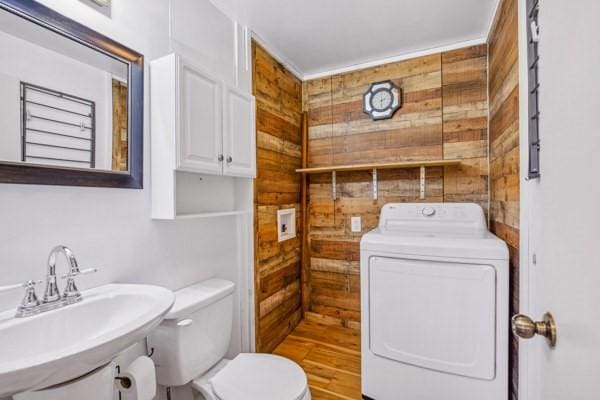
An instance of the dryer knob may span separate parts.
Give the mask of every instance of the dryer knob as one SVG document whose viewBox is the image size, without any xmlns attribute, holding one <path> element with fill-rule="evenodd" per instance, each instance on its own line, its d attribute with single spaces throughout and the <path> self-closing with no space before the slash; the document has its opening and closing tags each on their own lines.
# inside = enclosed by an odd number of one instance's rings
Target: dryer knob
<svg viewBox="0 0 600 400">
<path fill-rule="evenodd" d="M 430 217 L 434 216 L 436 212 L 435 208 L 431 207 L 426 207 L 422 209 L 422 215 L 426 217 Z"/>
</svg>

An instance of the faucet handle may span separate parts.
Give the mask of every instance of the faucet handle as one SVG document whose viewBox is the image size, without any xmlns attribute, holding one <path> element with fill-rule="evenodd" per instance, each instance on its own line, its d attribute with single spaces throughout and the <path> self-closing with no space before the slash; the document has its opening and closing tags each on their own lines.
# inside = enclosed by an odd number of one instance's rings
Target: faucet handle
<svg viewBox="0 0 600 400">
<path fill-rule="evenodd" d="M 63 298 L 68 304 L 77 302 L 81 300 L 81 294 L 79 290 L 76 285 L 74 278 L 80 275 L 85 275 L 97 272 L 97 268 L 90 268 L 88 269 L 72 271 L 62 277 L 63 279 L 67 279 L 67 283 L 63 293 Z"/>
<path fill-rule="evenodd" d="M 0 288 L 0 291 L 6 291 L 18 288 L 25 288 L 25 294 L 18 308 L 15 316 L 18 318 L 35 313 L 36 308 L 40 305 L 39 301 L 36 294 L 35 286 L 43 281 L 40 280 L 36 281 L 30 280 L 22 284 L 7 286 Z"/>
<path fill-rule="evenodd" d="M 86 269 L 70 272 L 68 274 L 64 275 L 61 277 L 62 279 L 73 278 L 77 276 L 90 274 L 98 272 L 98 268 L 90 268 Z"/>
<path fill-rule="evenodd" d="M 0 287 L 0 293 L 21 288 L 25 288 L 25 294 L 18 308 L 15 316 L 18 318 L 34 314 L 36 311 L 40 303 L 37 297 L 35 290 L 36 285 L 42 282 L 41 280 L 36 281 L 30 280 L 26 282 L 21 284 L 4 286 Z"/>
<path fill-rule="evenodd" d="M 18 289 L 22 288 L 26 288 L 29 289 L 30 287 L 34 287 L 38 284 L 42 282 L 41 280 L 36 281 L 30 280 L 29 281 L 19 284 L 10 285 L 4 286 L 0 286 L 0 293 Z"/>
<path fill-rule="evenodd" d="M 35 287 L 38 284 L 42 282 L 41 280 L 37 281 L 30 280 L 24 285 L 26 290 L 25 295 L 18 309 L 17 314 L 19 315 L 21 312 L 30 310 L 36 307 L 40 304 L 36 294 Z"/>
</svg>

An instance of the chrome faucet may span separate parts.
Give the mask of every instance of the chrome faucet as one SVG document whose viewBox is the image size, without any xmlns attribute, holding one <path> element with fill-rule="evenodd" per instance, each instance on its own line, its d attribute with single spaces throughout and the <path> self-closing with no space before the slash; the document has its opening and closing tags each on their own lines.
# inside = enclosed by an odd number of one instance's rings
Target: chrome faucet
<svg viewBox="0 0 600 400">
<path fill-rule="evenodd" d="M 97 272 L 96 268 L 80 270 L 74 254 L 68 247 L 60 245 L 53 248 L 48 258 L 47 268 L 46 285 L 43 300 L 39 301 L 35 292 L 35 285 L 42 282 L 29 281 L 23 284 L 0 287 L 0 292 L 21 288 L 26 288 L 25 296 L 17 310 L 16 317 L 25 317 L 37 314 L 76 303 L 82 300 L 82 296 L 75 283 L 75 277 L 81 275 Z M 66 286 L 61 297 L 57 284 L 56 265 L 56 256 L 61 253 L 64 254 L 69 264 L 69 272 L 61 278 L 67 280 Z"/>
<path fill-rule="evenodd" d="M 56 256 L 59 252 L 63 252 L 67 258 L 70 264 L 75 260 L 71 250 L 64 246 L 55 246 L 51 251 L 49 255 L 47 264 L 46 287 L 44 296 L 43 303 L 51 303 L 55 302 L 60 301 L 61 297 L 57 284 L 56 269 Z"/>
<path fill-rule="evenodd" d="M 62 300 L 70 304 L 81 300 L 81 295 L 77 287 L 74 278 L 77 276 L 97 272 L 97 269 L 93 268 L 84 270 L 80 270 L 76 259 L 72 251 L 66 246 L 60 245 L 53 248 L 49 254 L 47 268 L 46 287 L 43 302 L 45 304 L 57 302 Z M 56 255 L 64 254 L 69 264 L 69 272 L 61 278 L 67 279 L 67 283 L 61 298 L 57 285 L 56 278 Z"/>
</svg>

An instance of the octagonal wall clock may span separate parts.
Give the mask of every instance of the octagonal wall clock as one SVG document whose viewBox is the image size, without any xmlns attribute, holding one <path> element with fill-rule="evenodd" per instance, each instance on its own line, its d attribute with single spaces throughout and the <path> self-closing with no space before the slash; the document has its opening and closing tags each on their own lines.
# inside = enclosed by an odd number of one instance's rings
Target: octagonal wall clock
<svg viewBox="0 0 600 400">
<path fill-rule="evenodd" d="M 365 113 L 369 114 L 372 120 L 382 120 L 392 118 L 396 111 L 402 107 L 402 91 L 391 80 L 372 83 L 363 96 L 363 108 Z"/>
</svg>

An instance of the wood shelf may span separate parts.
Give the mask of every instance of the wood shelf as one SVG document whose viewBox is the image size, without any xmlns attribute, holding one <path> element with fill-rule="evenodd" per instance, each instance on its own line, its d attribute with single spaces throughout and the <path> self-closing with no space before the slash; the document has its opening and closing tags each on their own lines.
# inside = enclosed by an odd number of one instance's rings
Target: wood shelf
<svg viewBox="0 0 600 400">
<path fill-rule="evenodd" d="M 420 198 L 425 199 L 425 182 L 426 168 L 431 167 L 437 167 L 454 166 L 458 165 L 463 161 L 460 159 L 448 159 L 446 160 L 434 160 L 412 161 L 385 163 L 376 163 L 332 166 L 296 169 L 296 173 L 302 173 L 304 177 L 308 174 L 331 173 L 332 177 L 332 198 L 335 202 L 337 198 L 337 189 L 336 176 L 337 172 L 364 171 L 372 171 L 372 185 L 373 199 L 378 200 L 378 176 L 377 171 L 383 169 L 403 169 L 420 168 Z"/>
<path fill-rule="evenodd" d="M 320 167 L 306 168 L 296 169 L 297 173 L 313 174 L 334 172 L 355 171 L 364 171 L 376 169 L 376 170 L 385 169 L 404 169 L 426 167 L 453 166 L 458 165 L 463 161 L 459 159 L 450 159 L 448 160 L 438 160 L 416 161 L 411 161 L 387 163 L 356 164 L 354 165 L 344 165 Z"/>
</svg>

